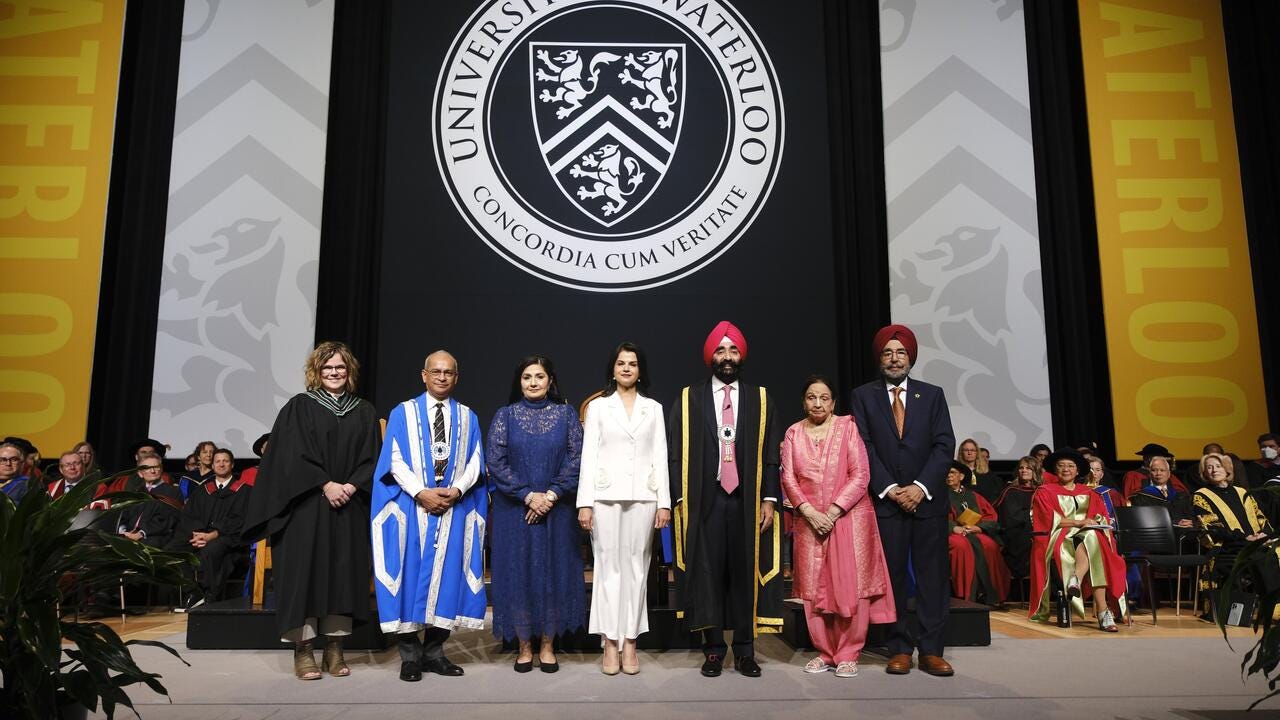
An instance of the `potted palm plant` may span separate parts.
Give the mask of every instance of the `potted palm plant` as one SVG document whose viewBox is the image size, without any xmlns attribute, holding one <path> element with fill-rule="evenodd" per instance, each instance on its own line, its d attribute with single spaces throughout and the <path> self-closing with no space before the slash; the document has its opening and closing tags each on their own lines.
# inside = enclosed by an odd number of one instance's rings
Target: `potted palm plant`
<svg viewBox="0 0 1280 720">
<path fill-rule="evenodd" d="M 80 587 L 110 587 L 126 572 L 139 579 L 164 584 L 185 585 L 184 567 L 196 562 L 190 554 L 163 552 L 125 538 L 90 528 L 73 528 L 74 520 L 102 483 L 82 482 L 55 501 L 34 487 L 16 504 L 0 493 L 0 680 L 0 717 L 23 717 L 40 720 L 101 709 L 110 719 L 119 705 L 134 708 L 124 688 L 139 683 L 167 696 L 159 675 L 141 670 L 133 659 L 129 647 L 137 645 L 157 646 L 180 658 L 176 651 L 161 642 L 138 640 L 123 641 L 116 632 L 101 622 L 80 622 L 59 617 L 68 579 Z M 114 508 L 155 500 L 142 493 L 117 493 L 111 496 Z"/>
<path fill-rule="evenodd" d="M 1262 579 L 1264 573 L 1260 570 L 1265 563 L 1274 566 L 1280 538 L 1268 538 L 1249 542 L 1236 557 L 1227 577 L 1218 588 L 1214 618 L 1230 646 L 1230 640 L 1227 635 L 1228 614 L 1225 609 L 1230 607 L 1233 589 L 1243 586 L 1256 595 L 1256 614 L 1254 618 L 1253 629 L 1257 639 L 1253 647 L 1246 652 L 1241 667 L 1243 676 L 1259 674 L 1267 681 L 1268 693 L 1250 704 L 1250 711 L 1263 702 L 1280 694 L 1280 624 L 1275 621 L 1276 609 L 1280 602 L 1280 588 Z"/>
</svg>

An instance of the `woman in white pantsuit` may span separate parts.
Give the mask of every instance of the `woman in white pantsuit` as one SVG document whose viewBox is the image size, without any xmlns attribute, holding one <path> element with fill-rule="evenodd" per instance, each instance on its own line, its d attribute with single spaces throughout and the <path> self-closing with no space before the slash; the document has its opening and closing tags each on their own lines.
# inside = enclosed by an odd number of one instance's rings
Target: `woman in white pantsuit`
<svg viewBox="0 0 1280 720">
<path fill-rule="evenodd" d="M 589 632 L 601 635 L 604 647 L 601 671 L 608 675 L 639 673 L 636 638 L 649 629 L 645 596 L 654 530 L 668 526 L 671 516 L 664 414 L 661 404 L 645 395 L 649 382 L 643 351 L 632 343 L 622 343 L 611 353 L 605 392 L 586 406 L 582 458 L 577 498 L 580 526 L 592 533 L 594 564 Z"/>
</svg>

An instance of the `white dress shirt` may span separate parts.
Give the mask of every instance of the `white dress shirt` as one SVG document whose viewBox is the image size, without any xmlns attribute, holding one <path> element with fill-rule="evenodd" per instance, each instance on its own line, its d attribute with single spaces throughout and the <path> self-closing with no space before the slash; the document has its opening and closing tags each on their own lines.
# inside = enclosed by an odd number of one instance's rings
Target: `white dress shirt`
<svg viewBox="0 0 1280 720">
<path fill-rule="evenodd" d="M 713 403 L 715 410 L 714 420 L 717 427 L 721 424 L 722 409 L 724 401 L 724 394 L 723 390 L 727 385 L 714 375 L 711 380 Z M 736 380 L 728 384 L 730 397 L 732 402 L 733 423 L 736 429 L 738 425 L 739 411 L 741 401 L 739 384 Z M 763 497 L 762 500 L 772 502 L 777 506 L 777 499 L 773 497 Z M 720 480 L 720 464 L 716 463 L 717 484 Z M 719 447 L 716 452 L 721 452 Z"/>
<path fill-rule="evenodd" d="M 426 486 L 403 459 L 402 449 L 393 438 L 392 447 L 391 472 L 394 478 L 404 491 L 412 497 L 416 497 Z M 428 394 L 426 417 L 420 418 L 422 438 L 429 448 L 434 436 L 434 419 L 437 406 L 441 407 L 445 439 L 449 441 L 451 429 L 451 412 L 448 399 L 442 401 Z M 463 472 L 452 486 L 464 494 L 477 483 L 480 473 L 479 447 L 468 459 Z M 428 476 L 434 478 L 434 463 L 429 453 L 422 460 L 423 465 L 422 472 L 424 478 Z M 467 438 L 459 438 L 459 443 L 465 445 Z M 411 435 L 410 442 L 415 439 Z"/>
<path fill-rule="evenodd" d="M 885 388 L 891 409 L 894 401 L 894 388 L 901 388 L 900 399 L 904 409 L 904 418 L 905 416 L 905 408 L 908 401 L 909 394 L 908 389 L 909 378 L 904 378 L 900 385 L 895 385 L 886 381 Z M 932 496 L 926 486 L 918 480 L 912 482 L 922 489 L 927 500 L 933 500 Z M 890 485 L 878 496 L 882 499 L 893 489 L 899 485 Z"/>
</svg>

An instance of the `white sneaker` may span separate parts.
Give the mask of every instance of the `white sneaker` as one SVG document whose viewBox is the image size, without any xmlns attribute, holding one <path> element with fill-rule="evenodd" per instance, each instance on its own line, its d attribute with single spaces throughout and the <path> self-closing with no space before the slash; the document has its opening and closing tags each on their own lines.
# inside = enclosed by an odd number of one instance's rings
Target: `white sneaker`
<svg viewBox="0 0 1280 720">
<path fill-rule="evenodd" d="M 815 657 L 806 664 L 803 669 L 805 673 L 815 674 L 826 672 L 835 668 L 827 663 L 819 657 Z"/>
<path fill-rule="evenodd" d="M 841 678 L 850 678 L 858 676 L 858 666 L 856 662 L 849 661 L 840 663 L 835 670 L 835 676 Z"/>
<path fill-rule="evenodd" d="M 1099 616 L 1099 629 L 1105 632 L 1118 632 L 1112 611 L 1108 609 L 1101 612 Z"/>
</svg>

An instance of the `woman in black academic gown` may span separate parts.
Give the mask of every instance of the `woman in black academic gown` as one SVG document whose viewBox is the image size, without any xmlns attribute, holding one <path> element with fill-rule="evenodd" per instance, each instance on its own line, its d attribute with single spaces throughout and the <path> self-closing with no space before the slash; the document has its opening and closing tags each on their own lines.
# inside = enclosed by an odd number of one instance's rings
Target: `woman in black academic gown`
<svg viewBox="0 0 1280 720">
<path fill-rule="evenodd" d="M 300 680 L 315 680 L 322 676 L 311 649 L 316 635 L 325 635 L 324 670 L 334 677 L 351 674 L 343 658 L 341 638 L 351 633 L 352 620 L 369 616 L 369 585 L 371 573 L 369 529 L 369 496 L 372 474 L 379 451 L 379 433 L 375 407 L 355 395 L 359 364 L 344 343 L 323 342 L 311 354 L 305 366 L 306 391 L 291 398 L 281 410 L 272 429 L 270 445 L 260 466 L 248 514 L 246 538 L 268 537 L 271 546 L 276 593 L 277 624 L 283 641 L 295 643 L 294 670 Z"/>
</svg>

